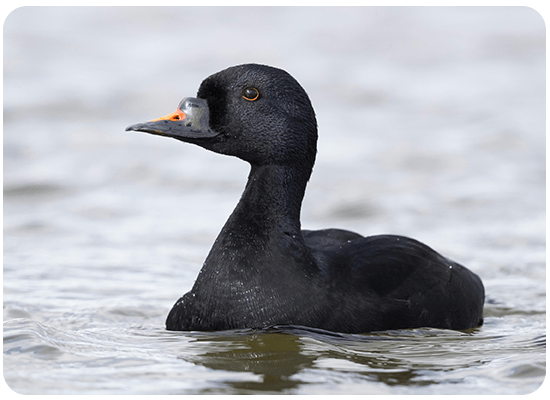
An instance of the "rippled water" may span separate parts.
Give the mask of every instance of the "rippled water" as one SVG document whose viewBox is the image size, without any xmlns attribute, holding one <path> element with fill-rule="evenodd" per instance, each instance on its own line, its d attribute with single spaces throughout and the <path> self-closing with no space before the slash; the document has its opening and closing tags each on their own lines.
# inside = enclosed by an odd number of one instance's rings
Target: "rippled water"
<svg viewBox="0 0 550 400">
<path fill-rule="evenodd" d="M 261 8 L 25 8 L 15 10 L 4 23 L 4 379 L 13 391 L 29 394 L 528 394 L 540 387 L 546 373 L 545 170 L 545 32 L 542 18 L 530 8 L 358 8 Z M 293 327 L 210 333 L 180 333 L 164 331 L 164 319 L 177 297 L 189 290 L 212 243 L 239 198 L 249 168 L 244 163 L 171 140 L 123 131 L 127 125 L 170 113 L 182 97 L 194 95 L 202 78 L 228 66 L 251 61 L 283 67 L 306 87 L 316 110 L 320 129 L 319 154 L 303 207 L 303 228 L 341 227 L 365 234 L 394 233 L 415 237 L 473 270 L 483 278 L 487 295 L 484 326 L 467 332 L 421 329 L 347 335 Z"/>
</svg>

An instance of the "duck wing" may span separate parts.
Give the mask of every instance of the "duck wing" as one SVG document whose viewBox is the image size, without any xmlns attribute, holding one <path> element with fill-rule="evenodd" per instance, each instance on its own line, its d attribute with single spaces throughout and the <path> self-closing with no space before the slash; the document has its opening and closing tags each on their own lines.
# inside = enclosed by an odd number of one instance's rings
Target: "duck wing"
<svg viewBox="0 0 550 400">
<path fill-rule="evenodd" d="M 350 231 L 339 229 L 324 229 L 322 230 L 302 230 L 302 235 L 306 246 L 312 249 L 317 249 L 321 250 L 329 246 L 344 244 L 350 241 L 363 238 L 363 236 L 357 233 Z"/>
<path fill-rule="evenodd" d="M 327 317 L 324 324 L 338 331 L 368 332 L 381 330 L 426 327 L 461 330 L 481 325 L 484 299 L 484 289 L 479 277 L 461 265 L 442 256 L 429 247 L 411 238 L 392 235 L 381 235 L 365 237 L 347 231 L 328 230 L 308 232 L 303 238 L 316 258 L 321 278 L 327 288 L 331 309 L 339 311 Z"/>
</svg>

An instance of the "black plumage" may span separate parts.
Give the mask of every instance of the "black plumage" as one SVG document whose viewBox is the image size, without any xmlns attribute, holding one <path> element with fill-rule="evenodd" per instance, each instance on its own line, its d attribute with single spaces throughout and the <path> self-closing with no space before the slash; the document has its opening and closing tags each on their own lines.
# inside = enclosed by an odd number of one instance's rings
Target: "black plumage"
<svg viewBox="0 0 550 400">
<path fill-rule="evenodd" d="M 158 120 L 131 126 L 126 129 L 172 137 L 219 153 L 239 157 L 252 166 L 243 195 L 216 240 L 191 290 L 177 301 L 166 319 L 166 329 L 209 331 L 243 328 L 261 328 L 273 325 L 299 325 L 339 332 L 356 333 L 405 328 L 430 327 L 463 330 L 481 325 L 485 290 L 479 277 L 464 267 L 442 256 L 427 246 L 413 239 L 390 235 L 363 237 L 356 233 L 335 229 L 302 232 L 300 224 L 300 209 L 306 186 L 312 170 L 316 154 L 317 126 L 314 111 L 305 90 L 285 71 L 263 65 L 247 64 L 226 69 L 205 79 L 198 90 L 197 98 L 186 98 L 180 105 L 178 112 Z"/>
</svg>

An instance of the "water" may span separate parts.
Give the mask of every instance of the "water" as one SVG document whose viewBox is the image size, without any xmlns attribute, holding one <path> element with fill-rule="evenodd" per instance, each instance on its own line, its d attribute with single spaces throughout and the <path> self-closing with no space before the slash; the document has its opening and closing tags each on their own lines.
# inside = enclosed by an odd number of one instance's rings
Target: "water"
<svg viewBox="0 0 550 400">
<path fill-rule="evenodd" d="M 261 8 L 21 8 L 9 15 L 4 25 L 4 379 L 16 393 L 39 394 L 527 394 L 539 389 L 546 373 L 545 168 L 545 32 L 542 18 L 530 8 Z M 420 329 L 356 335 L 337 334 L 294 327 L 211 333 L 168 332 L 163 329 L 165 316 L 178 297 L 189 290 L 214 239 L 240 197 L 249 168 L 242 162 L 168 139 L 124 131 L 125 126 L 172 112 L 183 97 L 194 95 L 202 78 L 228 66 L 251 61 L 279 66 L 291 72 L 308 91 L 316 110 L 320 129 L 319 154 L 303 205 L 303 228 L 341 227 L 365 234 L 396 233 L 416 238 L 479 273 L 486 287 L 485 325 L 467 332 Z"/>
</svg>

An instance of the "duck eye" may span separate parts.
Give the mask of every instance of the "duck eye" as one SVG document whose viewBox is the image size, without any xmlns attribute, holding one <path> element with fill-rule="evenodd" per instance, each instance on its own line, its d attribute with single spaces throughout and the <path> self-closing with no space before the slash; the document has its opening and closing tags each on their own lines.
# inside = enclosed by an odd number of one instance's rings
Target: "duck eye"
<svg viewBox="0 0 550 400">
<path fill-rule="evenodd" d="M 246 89 L 242 92 L 242 97 L 247 100 L 250 101 L 254 101 L 258 99 L 259 97 L 259 91 L 255 88 L 251 87 Z"/>
</svg>

